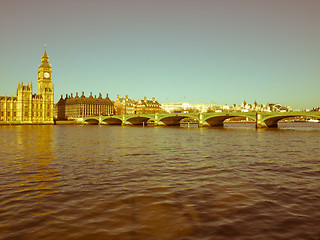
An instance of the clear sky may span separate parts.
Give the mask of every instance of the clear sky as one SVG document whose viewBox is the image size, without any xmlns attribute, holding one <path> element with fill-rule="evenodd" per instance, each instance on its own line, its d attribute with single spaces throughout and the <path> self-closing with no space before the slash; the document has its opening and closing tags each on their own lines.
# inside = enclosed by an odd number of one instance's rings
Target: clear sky
<svg viewBox="0 0 320 240">
<path fill-rule="evenodd" d="M 109 93 L 109 97 L 114 101 L 117 94 L 137 99 L 145 96 L 149 99 L 155 97 L 160 103 L 179 102 L 183 101 L 194 103 L 240 104 L 244 100 L 250 103 L 278 103 L 298 109 L 312 108 L 320 104 L 320 0 L 79 0 L 0 0 L 0 96 L 15 94 L 19 81 L 34 83 L 33 91 L 37 94 L 37 72 L 46 43 L 50 63 L 52 67 L 56 103 L 62 95 L 85 91 L 87 97 L 91 91 L 95 95 Z"/>
</svg>

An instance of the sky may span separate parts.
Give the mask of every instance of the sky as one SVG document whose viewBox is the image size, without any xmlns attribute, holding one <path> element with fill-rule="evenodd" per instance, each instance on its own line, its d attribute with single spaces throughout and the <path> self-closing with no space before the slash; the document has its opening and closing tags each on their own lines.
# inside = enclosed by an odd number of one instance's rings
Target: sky
<svg viewBox="0 0 320 240">
<path fill-rule="evenodd" d="M 37 73 L 46 44 L 50 63 L 52 67 L 55 96 L 55 103 L 64 95 L 84 91 L 87 97 L 91 93 L 98 96 L 101 91 L 104 97 L 108 93 L 111 100 L 127 95 L 135 100 L 154 97 L 161 103 L 183 102 L 225 105 L 240 104 L 244 100 L 249 103 L 256 101 L 260 104 L 277 103 L 297 109 L 305 109 L 320 106 L 320 0 L 89 0 L 0 0 L 0 96 L 16 94 L 18 82 L 33 83 L 33 92 L 37 94 Z"/>
</svg>

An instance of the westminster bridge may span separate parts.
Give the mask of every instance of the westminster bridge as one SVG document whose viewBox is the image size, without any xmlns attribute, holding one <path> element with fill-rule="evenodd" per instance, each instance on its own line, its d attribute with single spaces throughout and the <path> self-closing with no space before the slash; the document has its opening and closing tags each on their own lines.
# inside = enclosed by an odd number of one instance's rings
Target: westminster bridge
<svg viewBox="0 0 320 240">
<path fill-rule="evenodd" d="M 223 126 L 224 121 L 231 118 L 237 118 L 241 117 L 256 123 L 256 128 L 274 128 L 278 126 L 278 122 L 286 118 L 304 117 L 309 118 L 320 119 L 320 111 L 304 112 L 297 112 L 221 112 L 199 113 L 161 113 L 149 114 L 127 115 L 99 116 L 86 117 L 79 119 L 82 123 L 87 124 L 121 125 L 147 125 L 148 122 L 152 122 L 156 126 L 160 125 L 171 126 L 179 126 L 182 119 L 191 119 L 193 122 L 197 122 L 199 127 L 208 126 L 216 127 L 217 126 Z"/>
</svg>

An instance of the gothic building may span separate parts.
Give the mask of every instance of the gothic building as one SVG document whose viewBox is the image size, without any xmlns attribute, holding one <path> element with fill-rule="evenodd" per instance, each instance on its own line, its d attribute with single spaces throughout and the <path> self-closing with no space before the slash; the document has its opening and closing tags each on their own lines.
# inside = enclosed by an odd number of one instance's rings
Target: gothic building
<svg viewBox="0 0 320 240">
<path fill-rule="evenodd" d="M 86 97 L 82 91 L 82 95 L 79 97 L 78 92 L 74 98 L 73 94 L 65 96 L 65 98 L 63 98 L 62 94 L 60 99 L 56 105 L 57 120 L 66 120 L 72 118 L 87 117 L 87 116 L 114 115 L 114 106 L 111 100 L 109 98 L 107 93 L 106 98 L 103 98 L 100 92 L 99 97 L 93 96 L 91 92 L 89 97 Z"/>
<path fill-rule="evenodd" d="M 23 86 L 23 82 L 19 83 L 15 96 L 0 96 L 0 124 L 53 124 L 54 91 L 52 81 L 52 71 L 47 54 L 45 45 L 45 48 L 41 63 L 38 69 L 38 94 L 32 94 L 33 86 L 32 88 L 32 83 Z"/>
</svg>

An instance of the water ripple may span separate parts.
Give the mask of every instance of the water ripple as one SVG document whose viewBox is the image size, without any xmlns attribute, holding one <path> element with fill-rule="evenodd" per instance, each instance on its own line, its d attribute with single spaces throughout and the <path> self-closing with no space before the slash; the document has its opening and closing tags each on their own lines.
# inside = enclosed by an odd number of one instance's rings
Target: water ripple
<svg viewBox="0 0 320 240">
<path fill-rule="evenodd" d="M 123 240 L 158 239 L 300 239 L 320 239 L 320 231 L 318 225 L 320 218 L 319 204 L 320 200 L 319 183 L 320 179 L 319 148 L 320 131 L 282 129 L 270 131 L 257 131 L 253 128 L 236 129 L 234 125 L 226 129 L 146 128 L 131 128 L 96 126 L 25 126 L 5 128 L 0 129 L 2 135 L 7 141 L 1 142 L 0 159 L 0 239 L 67 239 L 119 239 Z"/>
</svg>

